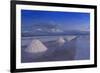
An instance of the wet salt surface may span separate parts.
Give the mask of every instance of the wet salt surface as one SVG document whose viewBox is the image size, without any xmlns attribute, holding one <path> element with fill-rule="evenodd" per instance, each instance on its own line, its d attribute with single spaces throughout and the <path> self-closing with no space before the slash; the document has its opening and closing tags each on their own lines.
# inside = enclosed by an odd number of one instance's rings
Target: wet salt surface
<svg viewBox="0 0 100 73">
<path fill-rule="evenodd" d="M 53 38 L 45 37 L 41 37 L 41 40 L 38 36 L 38 39 L 42 41 L 45 46 L 47 46 L 48 49 L 49 50 L 43 53 L 34 54 L 26 52 L 25 51 L 26 47 L 27 49 L 27 44 L 28 46 L 31 42 L 33 38 L 29 37 L 28 39 L 25 38 L 24 37 L 22 41 L 22 45 L 21 49 L 22 47 L 21 54 L 21 61 L 22 63 L 31 62 L 38 62 L 53 61 L 60 61 L 75 60 L 82 60 L 89 59 L 90 57 L 90 49 L 89 36 L 79 36 L 79 37 L 69 42 L 67 40 L 63 45 L 59 46 L 58 43 L 57 43 L 53 40 L 57 37 Z"/>
</svg>

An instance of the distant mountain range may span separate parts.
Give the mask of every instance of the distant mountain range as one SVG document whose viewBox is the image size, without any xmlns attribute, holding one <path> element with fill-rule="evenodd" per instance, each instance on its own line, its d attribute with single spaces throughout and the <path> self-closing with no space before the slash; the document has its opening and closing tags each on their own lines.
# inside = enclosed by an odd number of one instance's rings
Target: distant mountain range
<svg viewBox="0 0 100 73">
<path fill-rule="evenodd" d="M 54 36 L 59 35 L 57 36 L 64 35 L 89 35 L 91 33 L 88 31 L 66 31 L 62 32 L 32 32 L 22 33 L 22 37 L 35 36 Z"/>
<path fill-rule="evenodd" d="M 61 29 L 55 24 L 41 23 L 37 24 L 35 24 L 30 28 L 31 29 L 26 31 L 24 30 L 20 33 L 22 33 L 22 37 L 35 36 L 50 36 L 63 35 L 88 35 L 91 33 L 89 31 L 85 31 L 75 30 L 66 30 L 66 31 Z"/>
</svg>

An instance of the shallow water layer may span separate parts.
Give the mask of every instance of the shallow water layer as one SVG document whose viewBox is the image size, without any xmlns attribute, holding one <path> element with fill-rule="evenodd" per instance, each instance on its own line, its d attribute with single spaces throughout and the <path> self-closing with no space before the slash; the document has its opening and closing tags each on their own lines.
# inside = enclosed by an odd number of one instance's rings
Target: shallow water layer
<svg viewBox="0 0 100 73">
<path fill-rule="evenodd" d="M 21 61 L 22 63 L 29 62 L 38 62 L 53 61 L 60 61 L 75 60 L 85 60 L 90 58 L 90 40 L 89 35 L 82 36 L 78 36 L 73 39 L 70 41 L 67 40 L 68 37 L 72 37 L 67 35 L 68 36 L 63 35 L 65 36 L 44 36 L 28 37 L 22 37 L 21 44 L 22 42 L 21 47 Z M 27 49 L 27 47 L 31 44 L 32 40 L 35 40 L 33 39 L 37 39 L 41 41 L 48 49 L 48 50 L 43 53 L 37 53 L 37 54 L 25 52 L 25 49 Z M 62 45 L 58 45 L 58 43 L 56 42 L 58 39 L 58 37 L 62 37 L 66 42 L 65 41 Z"/>
</svg>

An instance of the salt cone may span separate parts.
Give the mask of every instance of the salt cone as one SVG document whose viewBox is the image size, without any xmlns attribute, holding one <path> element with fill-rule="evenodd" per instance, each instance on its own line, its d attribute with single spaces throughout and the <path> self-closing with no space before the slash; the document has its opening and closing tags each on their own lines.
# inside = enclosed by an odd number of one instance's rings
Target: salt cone
<svg viewBox="0 0 100 73">
<path fill-rule="evenodd" d="M 40 41 L 41 40 L 35 39 L 34 40 L 33 39 L 31 43 L 25 51 L 29 53 L 41 53 L 46 51 L 47 49 L 47 47 Z"/>
</svg>

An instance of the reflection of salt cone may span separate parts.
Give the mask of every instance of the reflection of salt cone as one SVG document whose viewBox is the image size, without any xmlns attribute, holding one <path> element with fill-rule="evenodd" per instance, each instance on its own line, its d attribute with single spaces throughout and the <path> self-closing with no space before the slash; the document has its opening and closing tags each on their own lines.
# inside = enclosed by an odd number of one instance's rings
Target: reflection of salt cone
<svg viewBox="0 0 100 73">
<path fill-rule="evenodd" d="M 36 39 L 32 40 L 32 41 L 30 45 L 29 45 L 25 51 L 29 53 L 34 53 L 32 54 L 38 53 L 42 53 L 46 51 L 47 49 L 47 47 L 39 40 Z"/>
<path fill-rule="evenodd" d="M 56 42 L 57 42 L 60 47 L 62 45 L 66 42 L 63 37 L 59 37 Z"/>
</svg>

